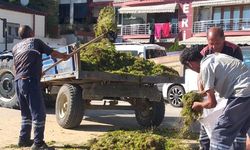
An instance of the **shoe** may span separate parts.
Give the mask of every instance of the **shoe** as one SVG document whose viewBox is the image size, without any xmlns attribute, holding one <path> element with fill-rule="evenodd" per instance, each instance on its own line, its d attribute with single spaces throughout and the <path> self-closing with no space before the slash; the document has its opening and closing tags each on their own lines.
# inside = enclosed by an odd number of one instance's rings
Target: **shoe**
<svg viewBox="0 0 250 150">
<path fill-rule="evenodd" d="M 23 140 L 19 139 L 18 144 L 19 147 L 28 147 L 32 146 L 33 142 L 34 141 L 29 139 L 27 140 Z"/>
<path fill-rule="evenodd" d="M 31 146 L 31 150 L 54 150 L 54 148 L 52 147 L 48 147 L 46 143 L 44 141 L 44 143 L 40 145 L 36 145 L 34 142 L 33 145 Z"/>
</svg>

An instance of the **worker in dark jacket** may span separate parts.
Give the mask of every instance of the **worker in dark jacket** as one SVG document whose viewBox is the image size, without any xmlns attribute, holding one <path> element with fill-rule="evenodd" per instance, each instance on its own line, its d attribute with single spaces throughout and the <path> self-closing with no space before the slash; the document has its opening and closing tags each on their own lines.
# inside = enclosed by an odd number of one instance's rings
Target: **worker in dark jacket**
<svg viewBox="0 0 250 150">
<path fill-rule="evenodd" d="M 202 49 L 200 53 L 205 57 L 208 55 L 216 52 L 225 54 L 231 56 L 240 60 L 243 61 L 243 57 L 241 49 L 236 45 L 230 42 L 226 41 L 225 40 L 224 32 L 221 28 L 215 27 L 213 27 L 208 30 L 207 37 L 208 45 L 204 48 Z M 201 150 L 209 150 L 210 146 L 210 140 L 203 126 L 201 126 L 200 135 L 199 141 L 200 141 Z M 241 146 L 244 146 L 244 141 L 246 141 L 245 136 L 243 135 L 239 135 L 236 139 L 235 143 L 233 145 L 234 148 Z M 202 85 L 198 85 L 200 91 L 203 91 L 203 87 L 200 86 Z"/>
<path fill-rule="evenodd" d="M 233 57 L 243 61 L 243 57 L 242 52 L 239 46 L 236 45 L 232 43 L 225 40 L 224 32 L 221 28 L 215 27 L 211 27 L 213 28 L 210 28 L 207 34 L 207 38 L 208 44 L 206 47 L 201 50 L 201 54 L 204 56 L 211 54 L 215 52 L 226 54 Z"/>
<path fill-rule="evenodd" d="M 31 149 L 33 150 L 48 149 L 50 148 L 45 144 L 44 139 L 45 120 L 46 116 L 45 107 L 43 97 L 41 92 L 40 81 L 42 74 L 42 54 L 50 55 L 55 58 L 60 58 L 66 61 L 69 57 L 69 55 L 55 51 L 40 40 L 34 37 L 34 33 L 32 29 L 28 26 L 24 25 L 19 28 L 18 32 L 20 37 L 21 37 L 22 41 L 16 44 L 13 48 L 14 66 L 16 75 L 15 78 L 15 87 L 19 104 L 21 111 L 22 120 L 18 146 L 23 147 L 32 146 Z M 34 133 L 34 141 L 30 140 L 31 134 L 32 123 L 33 123 Z"/>
</svg>

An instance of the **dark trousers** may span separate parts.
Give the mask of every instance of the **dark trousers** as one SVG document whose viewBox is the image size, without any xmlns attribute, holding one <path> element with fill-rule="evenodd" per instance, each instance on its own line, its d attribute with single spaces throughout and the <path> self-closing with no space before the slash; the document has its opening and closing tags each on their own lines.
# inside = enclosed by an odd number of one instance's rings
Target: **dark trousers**
<svg viewBox="0 0 250 150">
<path fill-rule="evenodd" d="M 212 132 L 212 136 L 210 142 L 210 150 L 225 150 L 230 149 L 232 143 L 234 147 L 232 148 L 235 150 L 245 150 L 246 148 L 246 134 L 250 126 L 250 97 L 236 97 L 234 98 L 229 98 L 226 106 L 221 116 L 219 116 L 218 120 Z M 236 144 L 233 144 L 233 143 L 235 140 Z"/>
<path fill-rule="evenodd" d="M 31 133 L 32 124 L 33 122 L 34 134 L 34 144 L 39 145 L 43 143 L 44 136 L 45 120 L 46 117 L 45 108 L 44 102 L 40 86 L 40 80 L 33 78 L 28 78 L 26 79 L 20 79 L 16 81 L 15 87 L 20 107 L 21 111 L 22 121 L 21 125 L 20 138 L 21 140 L 25 140 L 30 139 Z"/>
<path fill-rule="evenodd" d="M 200 150 L 209 150 L 210 148 L 210 140 L 205 130 L 204 126 L 201 125 L 200 134 L 199 140 L 200 144 Z M 245 149 L 246 141 L 246 137 L 243 133 L 239 133 L 235 140 L 234 140 L 233 144 L 230 148 L 230 150 L 243 150 Z"/>
</svg>

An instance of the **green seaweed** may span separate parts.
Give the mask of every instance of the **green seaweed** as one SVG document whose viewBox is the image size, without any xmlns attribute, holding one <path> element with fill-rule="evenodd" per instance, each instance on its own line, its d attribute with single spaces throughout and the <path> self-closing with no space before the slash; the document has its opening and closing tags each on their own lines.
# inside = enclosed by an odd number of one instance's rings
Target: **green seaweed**
<svg viewBox="0 0 250 150">
<path fill-rule="evenodd" d="M 202 113 L 202 111 L 196 111 L 192 109 L 192 106 L 194 102 L 199 102 L 203 99 L 201 94 L 197 93 L 197 92 L 192 91 L 187 93 L 182 97 L 183 107 L 181 113 L 182 118 L 183 116 L 183 127 L 182 127 L 180 132 L 180 136 L 187 136 L 191 135 L 191 133 L 190 126 L 201 117 Z"/>
</svg>

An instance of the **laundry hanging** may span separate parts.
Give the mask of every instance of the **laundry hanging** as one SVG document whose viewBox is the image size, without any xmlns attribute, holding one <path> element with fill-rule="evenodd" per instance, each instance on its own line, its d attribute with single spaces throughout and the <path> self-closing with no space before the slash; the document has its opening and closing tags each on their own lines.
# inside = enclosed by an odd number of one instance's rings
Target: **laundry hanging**
<svg viewBox="0 0 250 150">
<path fill-rule="evenodd" d="M 170 23 L 164 23 L 162 27 L 162 37 L 166 38 L 170 36 Z"/>
<path fill-rule="evenodd" d="M 162 35 L 162 33 L 163 23 L 155 23 L 155 38 L 157 39 L 161 39 Z"/>
</svg>

